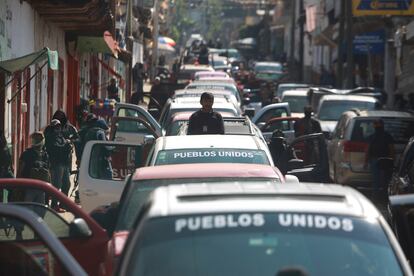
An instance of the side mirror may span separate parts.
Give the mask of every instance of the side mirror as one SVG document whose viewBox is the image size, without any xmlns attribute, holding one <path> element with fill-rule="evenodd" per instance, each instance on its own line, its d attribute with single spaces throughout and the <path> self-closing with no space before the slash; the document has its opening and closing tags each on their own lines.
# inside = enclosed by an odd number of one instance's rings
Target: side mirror
<svg viewBox="0 0 414 276">
<path fill-rule="evenodd" d="M 242 100 L 242 104 L 245 105 L 246 105 L 250 104 L 251 100 L 249 97 L 244 97 Z"/>
<path fill-rule="evenodd" d="M 297 176 L 287 174 L 286 176 L 285 174 L 285 183 L 294 184 L 298 184 L 300 183 L 298 177 L 295 177 Z"/>
<path fill-rule="evenodd" d="M 325 139 L 330 140 L 333 138 L 333 133 L 331 132 L 323 132 Z"/>
<path fill-rule="evenodd" d="M 70 225 L 70 232 L 71 236 L 80 237 L 90 237 L 92 234 L 92 232 L 87 224 L 84 219 L 80 218 L 77 218 L 73 220 Z"/>
<path fill-rule="evenodd" d="M 250 117 L 248 118 L 253 118 L 255 114 L 255 109 L 253 108 L 246 108 L 244 111 L 244 115 Z"/>
<path fill-rule="evenodd" d="M 152 135 L 146 135 L 144 138 L 144 144 L 153 144 L 155 141 L 156 140 L 154 136 Z"/>
<path fill-rule="evenodd" d="M 288 171 L 289 171 L 302 168 L 304 163 L 304 161 L 300 159 L 292 159 L 288 161 Z"/>
<path fill-rule="evenodd" d="M 259 122 L 257 125 L 257 127 L 261 130 L 263 130 L 264 126 L 265 128 L 266 123 L 264 122 Z"/>
<path fill-rule="evenodd" d="M 157 120 L 158 120 L 160 116 L 160 110 L 156 108 L 151 108 L 147 111 Z"/>
</svg>

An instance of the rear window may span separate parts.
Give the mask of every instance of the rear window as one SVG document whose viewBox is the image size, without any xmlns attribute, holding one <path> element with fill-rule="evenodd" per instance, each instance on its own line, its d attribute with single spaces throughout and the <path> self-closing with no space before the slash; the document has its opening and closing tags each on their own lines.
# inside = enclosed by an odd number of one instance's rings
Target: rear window
<svg viewBox="0 0 414 276">
<path fill-rule="evenodd" d="M 403 144 L 407 143 L 410 138 L 414 135 L 414 120 L 411 120 L 392 117 L 394 118 L 381 118 L 384 122 L 384 127 L 387 132 L 391 135 L 396 143 Z M 357 119 L 355 122 L 352 133 L 351 140 L 365 142 L 369 136 L 374 133 L 373 121 L 377 118 L 370 118 L 368 119 Z"/>
<path fill-rule="evenodd" d="M 237 163 L 260 164 L 270 164 L 265 152 L 261 150 L 237 149 L 228 149 L 212 148 L 210 149 L 188 149 L 166 150 L 160 150 L 156 158 L 155 165 L 178 164 L 201 163 Z"/>
<path fill-rule="evenodd" d="M 323 101 L 321 106 L 319 109 L 317 117 L 321 120 L 330 121 L 338 121 L 343 112 L 353 109 L 366 110 L 375 110 L 375 102 L 354 101 L 342 100 L 343 101 L 337 100 L 328 101 Z"/>
<path fill-rule="evenodd" d="M 302 96 L 287 96 L 283 97 L 283 102 L 288 102 L 291 112 L 298 113 L 303 113 L 304 109 L 304 107 L 308 104 L 307 97 L 306 95 Z"/>
<path fill-rule="evenodd" d="M 300 213 L 289 213 L 226 213 L 168 217 L 150 219 L 144 224 L 137 241 L 133 246 L 133 253 L 129 261 L 128 275 L 215 275 L 262 276 L 281 275 L 283 270 L 294 267 L 300 269 L 302 273 L 286 273 L 282 275 L 300 275 L 338 276 L 359 275 L 394 276 L 403 275 L 397 258 L 379 222 L 350 217 L 324 214 Z"/>
</svg>

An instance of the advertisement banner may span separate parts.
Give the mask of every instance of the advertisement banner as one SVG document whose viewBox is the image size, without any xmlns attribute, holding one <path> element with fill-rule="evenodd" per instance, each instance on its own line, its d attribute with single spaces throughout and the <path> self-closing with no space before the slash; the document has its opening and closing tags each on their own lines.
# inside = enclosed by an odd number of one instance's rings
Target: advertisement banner
<svg viewBox="0 0 414 276">
<path fill-rule="evenodd" d="M 370 15 L 374 16 L 383 15 L 393 15 L 406 16 L 410 16 L 414 15 L 414 0 L 353 0 L 353 16 L 365 16 Z"/>
</svg>

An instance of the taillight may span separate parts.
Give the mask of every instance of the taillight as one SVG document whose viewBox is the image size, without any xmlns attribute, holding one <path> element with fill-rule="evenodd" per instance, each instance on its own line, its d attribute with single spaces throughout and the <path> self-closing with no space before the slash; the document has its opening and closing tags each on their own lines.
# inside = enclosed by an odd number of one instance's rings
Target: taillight
<svg viewBox="0 0 414 276">
<path fill-rule="evenodd" d="M 345 141 L 344 144 L 344 152 L 364 152 L 366 151 L 368 147 L 368 143 L 362 142 L 349 141 Z"/>
</svg>

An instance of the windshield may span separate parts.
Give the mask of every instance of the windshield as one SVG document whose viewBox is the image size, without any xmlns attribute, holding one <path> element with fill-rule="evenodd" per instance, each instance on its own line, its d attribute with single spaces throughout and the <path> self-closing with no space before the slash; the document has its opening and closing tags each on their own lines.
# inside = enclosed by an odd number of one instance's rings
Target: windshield
<svg viewBox="0 0 414 276">
<path fill-rule="evenodd" d="M 260 164 L 270 164 L 265 152 L 262 150 L 236 149 L 230 149 L 211 148 L 207 149 L 186 149 L 164 150 L 159 151 L 154 165 L 180 164 L 199 163 L 237 163 Z"/>
<path fill-rule="evenodd" d="M 190 89 L 198 89 L 217 90 L 222 90 L 231 91 L 234 95 L 238 94 L 238 92 L 237 88 L 233 85 L 214 85 L 207 83 L 202 83 L 198 82 L 200 83 L 192 84 L 189 85 L 185 88 Z"/>
<path fill-rule="evenodd" d="M 116 231 L 126 230 L 130 230 L 133 226 L 136 217 L 143 205 L 146 201 L 149 194 L 158 187 L 179 184 L 193 184 L 198 185 L 206 183 L 213 183 L 222 184 L 225 182 L 233 183 L 235 182 L 240 183 L 245 186 L 267 187 L 271 184 L 281 183 L 280 178 L 272 178 L 274 179 L 259 177 L 240 178 L 238 177 L 209 177 L 207 178 L 196 178 L 174 179 L 156 179 L 136 180 L 132 182 L 126 198 L 123 201 L 122 207 L 119 213 L 119 217 L 116 226 Z"/>
<path fill-rule="evenodd" d="M 225 214 L 182 216 L 150 219 L 144 226 L 135 245 L 130 265 L 129 275 L 175 275 L 184 276 L 203 275 L 274 276 L 287 267 L 301 268 L 303 275 L 334 276 L 360 275 L 391 276 L 403 275 L 397 259 L 383 230 L 377 222 L 368 222 L 362 219 L 322 214 L 275 213 L 234 213 Z"/>
<path fill-rule="evenodd" d="M 166 136 L 174 136 L 178 135 L 180 129 L 182 125 L 186 124 L 189 121 L 187 120 L 177 120 L 179 121 L 175 121 L 170 124 L 169 125 L 166 131 Z"/>
<path fill-rule="evenodd" d="M 291 112 L 296 113 L 303 113 L 304 109 L 304 107 L 308 104 L 306 95 L 302 96 L 295 96 L 291 95 L 293 96 L 284 96 L 283 98 L 283 102 L 288 102 Z"/>
<path fill-rule="evenodd" d="M 328 101 L 323 101 L 318 113 L 317 117 L 321 120 L 330 121 L 338 121 L 342 113 L 351 109 L 368 110 L 375 110 L 375 103 L 373 102 L 356 101 L 342 100 L 330 100 Z"/>
</svg>

